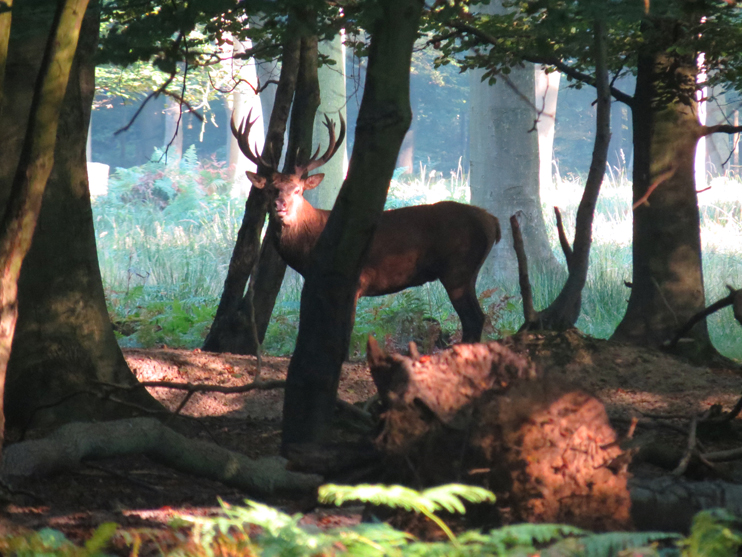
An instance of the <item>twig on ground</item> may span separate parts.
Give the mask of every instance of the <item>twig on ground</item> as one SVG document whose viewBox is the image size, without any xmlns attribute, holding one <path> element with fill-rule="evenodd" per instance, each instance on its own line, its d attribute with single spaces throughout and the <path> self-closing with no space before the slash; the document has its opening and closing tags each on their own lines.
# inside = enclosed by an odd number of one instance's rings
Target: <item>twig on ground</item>
<svg viewBox="0 0 742 557">
<path fill-rule="evenodd" d="M 691 422 L 689 430 L 687 447 L 685 452 L 677 467 L 673 470 L 672 475 L 677 477 L 681 476 L 685 473 L 693 455 L 697 453 L 696 444 L 697 423 L 697 419 L 694 417 Z"/>
</svg>

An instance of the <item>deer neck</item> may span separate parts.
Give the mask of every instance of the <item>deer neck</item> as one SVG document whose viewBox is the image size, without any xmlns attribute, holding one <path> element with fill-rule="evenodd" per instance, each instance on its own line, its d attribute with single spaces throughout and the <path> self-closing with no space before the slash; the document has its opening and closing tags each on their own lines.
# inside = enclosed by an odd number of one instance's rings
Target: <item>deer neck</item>
<svg viewBox="0 0 742 557">
<path fill-rule="evenodd" d="M 308 202 L 302 198 L 302 202 L 297 209 L 295 219 L 292 223 L 281 222 L 275 227 L 276 233 L 274 237 L 278 252 L 288 265 L 304 276 L 309 265 L 311 253 L 319 237 L 327 222 L 330 211 L 317 209 Z"/>
</svg>

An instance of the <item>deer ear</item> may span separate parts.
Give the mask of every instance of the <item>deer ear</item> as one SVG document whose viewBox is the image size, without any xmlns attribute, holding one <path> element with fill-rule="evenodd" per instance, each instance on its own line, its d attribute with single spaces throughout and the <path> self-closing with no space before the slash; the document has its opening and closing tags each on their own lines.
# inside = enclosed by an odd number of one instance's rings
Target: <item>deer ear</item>
<svg viewBox="0 0 742 557">
<path fill-rule="evenodd" d="M 262 177 L 255 173 L 246 170 L 246 174 L 253 186 L 259 189 L 263 189 L 266 183 L 266 178 Z"/>
<path fill-rule="evenodd" d="M 304 191 L 313 189 L 319 185 L 322 181 L 325 175 L 321 173 L 307 177 L 304 181 Z"/>
</svg>

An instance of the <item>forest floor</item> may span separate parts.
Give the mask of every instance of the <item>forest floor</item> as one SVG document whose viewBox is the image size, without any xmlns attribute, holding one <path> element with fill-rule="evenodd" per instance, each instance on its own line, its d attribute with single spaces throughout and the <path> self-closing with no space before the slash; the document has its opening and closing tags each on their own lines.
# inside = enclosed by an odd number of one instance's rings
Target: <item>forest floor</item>
<svg viewBox="0 0 742 557">
<path fill-rule="evenodd" d="M 111 521 L 128 528 L 152 529 L 161 544 L 174 543 L 177 531 L 166 531 L 164 527 L 177 512 L 210 517 L 219 513 L 218 496 L 230 503 L 239 504 L 250 495 L 214 482 L 179 473 L 139 456 L 92 462 L 76 470 L 27 482 L 22 488 L 31 494 L 19 496 L 0 509 L 0 534 L 20 528 L 57 528 L 76 541 L 84 540 L 97 525 Z M 525 344 L 519 340 L 512 341 L 514 348 L 527 350 L 548 375 L 562 376 L 602 399 L 618 432 L 625 431 L 632 417 L 675 419 L 675 430 L 662 428 L 662 442 L 684 447 L 687 441 L 682 428 L 688 428 L 688 420 L 718 404 L 728 412 L 742 395 L 742 375 L 735 369 L 699 367 L 660 352 L 567 333 L 560 335 L 532 335 Z M 275 389 L 228 395 L 213 393 L 196 393 L 180 412 L 191 419 L 178 419 L 178 430 L 194 437 L 211 441 L 254 458 L 279 454 L 283 390 Z M 128 349 L 124 354 L 136 376 L 143 381 L 171 381 L 235 386 L 249 384 L 256 375 L 256 357 L 170 349 Z M 315 509 L 314 500 L 272 500 L 267 502 L 291 513 L 313 511 L 303 520 L 310 523 L 336 526 L 360 521 L 360 510 Z M 364 402 L 376 392 L 365 362 L 345 363 L 340 382 L 339 398 L 354 404 Z M 264 356 L 260 376 L 262 380 L 284 379 L 290 359 Z M 183 391 L 153 387 L 150 392 L 170 410 L 177 409 L 184 396 Z M 705 441 L 716 450 L 742 446 L 740 428 L 734 427 L 730 434 Z M 649 474 L 653 471 L 641 468 L 635 474 Z M 726 478 L 738 475 L 731 468 Z"/>
</svg>

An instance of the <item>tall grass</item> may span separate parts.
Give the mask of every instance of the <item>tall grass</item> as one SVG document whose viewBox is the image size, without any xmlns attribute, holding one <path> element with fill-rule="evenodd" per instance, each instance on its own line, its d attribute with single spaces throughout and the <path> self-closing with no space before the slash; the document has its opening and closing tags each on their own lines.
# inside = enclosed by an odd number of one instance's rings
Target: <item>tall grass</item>
<svg viewBox="0 0 742 557">
<path fill-rule="evenodd" d="M 179 165 L 167 166 L 154 162 L 135 169 L 119 170 L 112 176 L 108 195 L 96 199 L 93 204 L 100 263 L 111 312 L 126 345 L 200 346 L 215 311 L 244 209 L 244 197 L 231 197 L 223 168 L 215 162 L 200 164 L 190 150 Z M 610 168 L 603 186 L 595 217 L 590 265 L 578 327 L 589 335 L 607 339 L 624 315 L 629 292 L 623 282 L 631 279 L 631 246 L 632 224 L 630 183 L 622 169 Z M 361 355 L 365 348 L 365 337 L 371 333 L 396 345 L 425 337 L 428 324 L 439 323 L 445 337 L 455 337 L 459 322 L 440 283 L 434 283 L 382 298 L 360 299 L 350 352 Z M 711 189 L 699 194 L 706 292 L 709 303 L 727 294 L 725 284 L 742 287 L 742 207 L 740 200 L 742 181 L 719 177 L 711 182 Z M 469 199 L 468 177 L 461 167 L 448 177 L 422 165 L 412 174 L 397 173 L 390 187 L 387 208 L 452 199 L 465 202 Z M 280 293 L 264 346 L 267 353 L 288 354 L 292 352 L 298 325 L 302 277 L 289 270 Z M 569 237 L 573 234 L 575 213 L 582 193 L 583 181 L 579 176 L 556 176 L 554 184 L 541 192 L 547 229 L 555 256 L 562 258 L 553 221 L 553 205 L 560 206 Z M 483 307 L 497 319 L 490 337 L 513 332 L 522 324 L 522 311 L 517 284 L 498 284 L 486 276 L 480 278 Z M 729 356 L 742 358 L 741 331 L 727 308 L 709 318 L 709 329 L 716 347 Z M 564 277 L 534 272 L 532 276 L 536 307 L 542 308 L 552 301 L 562 287 Z"/>
</svg>

